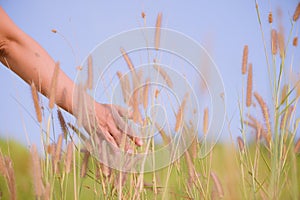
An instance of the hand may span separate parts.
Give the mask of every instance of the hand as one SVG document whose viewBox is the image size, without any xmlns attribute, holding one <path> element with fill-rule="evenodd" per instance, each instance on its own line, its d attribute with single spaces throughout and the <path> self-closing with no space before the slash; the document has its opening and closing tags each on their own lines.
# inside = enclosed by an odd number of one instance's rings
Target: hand
<svg viewBox="0 0 300 200">
<path fill-rule="evenodd" d="M 104 139 L 105 140 L 113 145 L 118 148 L 125 149 L 125 151 L 131 150 L 130 140 L 132 140 L 136 145 L 141 146 L 143 141 L 137 137 L 134 132 L 125 120 L 132 119 L 132 113 L 121 107 L 115 105 L 107 104 L 101 104 L 96 102 L 91 96 L 87 94 L 83 87 L 79 86 L 75 89 L 75 97 L 73 104 L 73 112 L 79 126 L 82 125 L 89 134 L 92 140 L 99 141 L 95 143 L 97 143 Z"/>
<path fill-rule="evenodd" d="M 95 103 L 95 113 L 97 120 L 98 126 L 100 133 L 104 136 L 106 140 L 119 147 L 125 148 L 126 151 L 130 149 L 130 144 L 129 137 L 136 145 L 140 146 L 143 144 L 142 140 L 137 137 L 131 127 L 126 123 L 124 119 L 132 119 L 132 113 L 121 107 L 115 105 L 109 104 L 103 104 Z"/>
</svg>

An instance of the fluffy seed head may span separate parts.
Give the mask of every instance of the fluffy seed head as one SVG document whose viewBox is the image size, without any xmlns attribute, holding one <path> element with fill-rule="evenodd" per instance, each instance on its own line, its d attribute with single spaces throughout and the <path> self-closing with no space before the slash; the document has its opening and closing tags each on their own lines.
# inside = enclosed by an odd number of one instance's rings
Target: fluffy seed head
<svg viewBox="0 0 300 200">
<path fill-rule="evenodd" d="M 293 21 L 295 21 L 295 23 L 298 19 L 300 14 L 300 4 L 299 2 L 295 10 L 293 17 Z"/>
<path fill-rule="evenodd" d="M 34 104 L 34 107 L 35 109 L 38 122 L 40 123 L 42 122 L 42 118 L 41 109 L 39 104 L 39 100 L 37 90 L 33 81 L 31 84 L 31 91 Z"/>
<path fill-rule="evenodd" d="M 166 82 L 169 87 L 171 88 L 173 87 L 173 83 L 170 77 L 166 71 L 160 66 L 158 65 L 156 59 L 152 60 L 154 61 L 154 65 L 153 66 L 155 70 L 157 70 L 162 77 Z"/>
<path fill-rule="evenodd" d="M 194 183 L 196 179 L 196 175 L 193 162 L 192 161 L 191 157 L 188 151 L 185 151 L 184 156 L 185 154 L 185 159 L 187 163 L 189 178 L 189 183 L 190 185 Z"/>
<path fill-rule="evenodd" d="M 294 106 L 290 106 L 284 113 L 281 118 L 280 126 L 280 130 L 285 130 L 288 125 L 290 121 L 291 116 L 294 110 Z"/>
<path fill-rule="evenodd" d="M 293 40 L 293 46 L 297 47 L 298 43 L 298 37 L 294 37 Z"/>
<path fill-rule="evenodd" d="M 160 92 L 158 89 L 155 89 L 154 95 L 156 99 L 157 99 Z"/>
<path fill-rule="evenodd" d="M 162 17 L 162 13 L 159 13 L 157 17 L 156 24 L 155 40 L 155 49 L 158 50 L 160 45 L 160 37 L 161 25 Z"/>
<path fill-rule="evenodd" d="M 52 109 L 53 109 L 55 102 L 55 98 L 57 87 L 57 81 L 60 68 L 59 63 L 60 62 L 56 62 L 52 77 L 50 91 L 49 104 L 49 108 Z"/>
<path fill-rule="evenodd" d="M 146 81 L 145 85 L 143 89 L 143 106 L 145 110 L 147 109 L 148 105 L 148 100 L 149 88 L 150 80 L 149 77 Z"/>
<path fill-rule="evenodd" d="M 244 149 L 244 143 L 243 139 L 239 136 L 238 135 L 237 139 L 239 150 L 242 152 Z"/>
<path fill-rule="evenodd" d="M 209 124 L 208 120 L 209 122 L 208 117 L 209 119 L 208 112 L 208 108 L 205 108 L 204 112 L 203 121 L 203 131 L 204 135 L 207 135 L 208 131 L 208 122 Z"/>
<path fill-rule="evenodd" d="M 299 137 L 295 145 L 294 150 L 295 153 L 299 153 L 300 149 L 300 139 Z"/>
<path fill-rule="evenodd" d="M 267 140 L 270 145 L 271 137 L 272 137 L 271 134 L 271 127 L 269 111 L 267 105 L 261 96 L 256 92 L 254 92 L 254 95 L 260 106 L 264 117 L 267 129 Z"/>
<path fill-rule="evenodd" d="M 280 103 L 282 104 L 286 99 L 288 92 L 288 88 L 290 87 L 286 84 L 285 84 L 282 89 L 281 92 L 281 96 Z"/>
<path fill-rule="evenodd" d="M 67 174 L 70 173 L 72 161 L 73 153 L 73 143 L 69 142 L 71 143 L 68 143 L 67 148 L 67 150 L 65 158 L 65 170 Z"/>
<path fill-rule="evenodd" d="M 86 85 L 87 83 L 87 88 L 91 90 L 93 87 L 93 62 L 92 57 L 90 54 L 88 57 L 88 77 L 87 81 Z"/>
<path fill-rule="evenodd" d="M 31 148 L 32 166 L 33 171 L 33 175 L 34 181 L 33 179 L 34 185 L 35 196 L 40 198 L 44 192 L 44 185 L 43 185 L 41 169 L 40 162 L 36 146 L 33 144 Z"/>
<path fill-rule="evenodd" d="M 64 135 L 60 134 L 57 142 L 55 153 L 53 161 L 54 171 L 56 173 L 60 172 L 59 171 L 58 167 L 58 163 L 60 160 L 61 156 L 62 144 L 63 136 Z"/>
<path fill-rule="evenodd" d="M 13 200 L 17 199 L 16 194 L 16 188 L 15 179 L 14 170 L 12 164 L 12 160 L 8 157 L 1 154 L 0 155 L 0 171 L 1 173 L 4 177 L 6 181 L 10 195 L 10 199 Z"/>
<path fill-rule="evenodd" d="M 50 200 L 51 196 L 51 185 L 48 183 L 47 182 L 45 189 L 45 191 L 43 195 L 43 199 L 46 200 Z"/>
<path fill-rule="evenodd" d="M 164 128 L 157 123 L 155 123 L 155 125 L 158 130 L 158 131 L 162 138 L 165 145 L 169 144 L 171 140 L 171 139 L 166 133 L 163 129 Z"/>
<path fill-rule="evenodd" d="M 242 74 L 246 74 L 247 70 L 248 58 L 248 45 L 245 45 L 243 51 L 242 66 Z"/>
<path fill-rule="evenodd" d="M 252 63 L 249 63 L 248 71 L 247 84 L 246 102 L 246 106 L 249 107 L 251 106 L 252 100 L 252 94 L 253 80 L 252 78 L 253 74 L 252 67 Z"/>
<path fill-rule="evenodd" d="M 271 46 L 272 54 L 275 55 L 277 54 L 278 44 L 277 46 L 278 42 L 277 35 L 277 31 L 274 29 L 272 29 L 271 34 Z"/>
<path fill-rule="evenodd" d="M 88 162 L 90 155 L 89 151 L 85 151 L 84 153 L 84 157 L 82 163 L 80 175 L 81 177 L 85 177 L 87 172 Z"/>
<path fill-rule="evenodd" d="M 187 93 L 184 98 L 180 106 L 176 115 L 176 119 L 175 130 L 177 132 L 181 126 L 183 121 L 183 116 L 187 100 L 189 96 L 189 94 Z"/>
<path fill-rule="evenodd" d="M 6 168 L 3 155 L 2 154 L 1 152 L 0 157 L 0 173 L 4 176 L 5 176 L 7 172 L 6 173 Z"/>
<path fill-rule="evenodd" d="M 299 98 L 300 96 L 300 81 L 298 81 L 296 88 L 296 97 Z"/>
<path fill-rule="evenodd" d="M 220 181 L 216 173 L 212 172 L 210 173 L 212 174 L 210 174 L 212 178 L 214 185 L 216 188 L 219 198 L 223 198 L 224 196 L 224 192 Z"/>
<path fill-rule="evenodd" d="M 61 128 L 64 134 L 64 138 L 68 137 L 67 136 L 67 128 L 65 120 L 60 109 L 57 109 L 57 114 Z"/>
<path fill-rule="evenodd" d="M 273 17 L 272 12 L 269 12 L 268 18 L 268 22 L 271 24 L 273 21 Z"/>
<path fill-rule="evenodd" d="M 117 73 L 117 75 L 120 81 L 121 88 L 124 101 L 128 106 L 129 102 L 130 97 L 129 97 L 131 89 L 130 84 L 129 77 L 128 79 L 128 74 L 123 75 L 119 70 Z"/>
<path fill-rule="evenodd" d="M 284 37 L 283 31 L 280 31 L 278 35 L 278 42 L 280 57 L 283 58 L 284 58 L 285 54 L 285 50 Z"/>
<path fill-rule="evenodd" d="M 120 50 L 124 59 L 127 64 L 129 69 L 132 71 L 134 71 L 134 66 L 132 62 L 124 48 L 121 47 Z"/>
</svg>

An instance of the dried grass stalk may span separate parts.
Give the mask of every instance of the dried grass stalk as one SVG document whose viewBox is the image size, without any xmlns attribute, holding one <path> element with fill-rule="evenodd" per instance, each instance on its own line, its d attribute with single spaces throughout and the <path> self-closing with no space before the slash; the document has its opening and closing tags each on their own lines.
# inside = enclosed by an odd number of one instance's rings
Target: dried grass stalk
<svg viewBox="0 0 300 200">
<path fill-rule="evenodd" d="M 10 196 L 11 200 L 13 200 L 17 199 L 16 194 L 16 188 L 15 177 L 14 170 L 13 168 L 11 159 L 9 157 L 5 157 L 6 167 L 7 165 L 8 177 L 8 183 L 10 194 Z"/>
<path fill-rule="evenodd" d="M 57 114 L 61 128 L 64 134 L 64 138 L 67 138 L 67 132 L 68 134 L 66 123 L 64 118 L 60 109 L 57 109 Z"/>
<path fill-rule="evenodd" d="M 210 174 L 212 178 L 215 188 L 216 186 L 217 193 L 219 197 L 219 198 L 223 198 L 224 196 L 224 192 L 220 181 L 217 175 L 213 172 L 210 173 L 212 174 Z"/>
<path fill-rule="evenodd" d="M 157 61 L 156 59 L 152 60 L 154 61 L 154 65 L 153 66 L 155 70 L 157 70 L 162 77 L 166 82 L 169 87 L 171 88 L 173 87 L 173 83 L 170 77 L 167 72 L 163 69 L 162 68 L 162 67 L 157 64 L 156 65 Z"/>
<path fill-rule="evenodd" d="M 296 98 L 299 98 L 300 96 L 300 80 L 295 84 L 297 84 L 296 87 Z"/>
<path fill-rule="evenodd" d="M 133 121 L 137 123 L 142 123 L 142 119 L 141 114 L 139 108 L 139 92 L 138 88 L 135 88 L 133 92 L 133 94 L 130 102 L 132 102 L 133 112 Z"/>
<path fill-rule="evenodd" d="M 31 84 L 31 91 L 34 104 L 34 106 L 38 122 L 41 123 L 42 121 L 42 116 L 41 109 L 39 103 L 38 93 L 34 83 L 33 81 Z"/>
<path fill-rule="evenodd" d="M 248 69 L 247 87 L 246 100 L 246 106 L 249 107 L 251 106 L 252 102 L 252 96 L 253 80 L 253 74 L 252 63 L 250 63 Z"/>
<path fill-rule="evenodd" d="M 282 89 L 281 92 L 281 99 L 280 100 L 281 104 L 285 101 L 288 93 L 289 86 L 286 84 L 285 84 Z"/>
<path fill-rule="evenodd" d="M 148 100 L 149 88 L 150 80 L 149 77 L 146 81 L 145 85 L 143 89 L 143 106 L 145 110 L 147 109 L 148 105 Z"/>
<path fill-rule="evenodd" d="M 106 141 L 102 141 L 101 146 L 103 153 L 103 163 L 105 163 L 101 165 L 102 172 L 105 177 L 109 177 L 111 173 L 111 168 L 110 168 L 106 165 L 108 165 L 108 160 L 109 162 L 108 157 L 107 146 Z"/>
<path fill-rule="evenodd" d="M 88 57 L 88 75 L 87 84 L 87 88 L 91 90 L 93 87 L 93 62 L 92 57 L 90 54 Z"/>
<path fill-rule="evenodd" d="M 293 17 L 293 21 L 295 21 L 295 23 L 298 19 L 300 14 L 300 4 L 299 2 L 295 10 Z"/>
<path fill-rule="evenodd" d="M 273 17 L 272 12 L 269 12 L 268 18 L 268 22 L 271 24 L 273 21 Z"/>
<path fill-rule="evenodd" d="M 294 148 L 294 153 L 299 153 L 300 149 L 300 138 L 298 138 Z"/>
<path fill-rule="evenodd" d="M 165 145 L 169 144 L 171 140 L 171 139 L 166 133 L 161 126 L 157 123 L 155 123 L 155 125 L 158 130 L 158 131 L 162 138 Z"/>
<path fill-rule="evenodd" d="M 197 152 L 198 147 L 197 149 L 198 144 L 197 135 L 193 140 L 189 149 L 190 149 L 190 154 L 193 162 L 194 164 L 194 162 L 197 157 L 197 153 L 198 151 Z"/>
<path fill-rule="evenodd" d="M 206 108 L 204 109 L 203 124 L 203 132 L 205 136 L 207 135 L 208 131 L 209 117 L 209 112 L 208 108 Z"/>
<path fill-rule="evenodd" d="M 90 156 L 90 152 L 86 150 L 84 153 L 84 157 L 82 163 L 80 175 L 81 178 L 85 177 L 87 172 L 88 162 Z"/>
<path fill-rule="evenodd" d="M 33 179 L 35 195 L 38 199 L 39 198 L 43 195 L 44 191 L 44 187 L 42 179 L 42 175 L 41 171 L 40 160 L 38 154 L 37 149 L 35 144 L 33 144 L 31 148 L 32 165 L 33 175 Z"/>
<path fill-rule="evenodd" d="M 50 89 L 49 106 L 50 109 L 53 109 L 55 103 L 55 99 L 57 88 L 57 82 L 58 76 L 60 69 L 60 65 L 58 61 L 57 63 L 56 61 L 55 66 L 52 77 Z"/>
<path fill-rule="evenodd" d="M 244 143 L 243 139 L 239 136 L 238 138 L 237 136 L 237 140 L 239 149 L 241 152 L 244 151 Z"/>
<path fill-rule="evenodd" d="M 278 45 L 276 44 L 278 44 L 277 31 L 274 29 L 272 29 L 271 32 L 271 46 L 272 54 L 275 55 L 277 54 Z"/>
<path fill-rule="evenodd" d="M 185 151 L 184 154 L 187 165 L 189 177 L 189 181 L 188 182 L 190 186 L 194 183 L 195 183 L 196 179 L 196 175 L 194 165 L 190 156 L 190 155 L 188 151 Z"/>
<path fill-rule="evenodd" d="M 124 101 L 128 106 L 129 102 L 129 98 L 130 99 L 129 95 L 131 90 L 130 86 L 130 82 L 128 76 L 128 74 L 123 75 L 119 70 L 117 73 L 117 75 L 120 81 L 122 93 Z"/>
<path fill-rule="evenodd" d="M 260 106 L 264 117 L 267 129 L 267 141 L 270 145 L 271 137 L 272 137 L 271 128 L 270 118 L 269 111 L 267 105 L 261 96 L 256 92 L 254 92 L 254 95 Z"/>
<path fill-rule="evenodd" d="M 155 98 L 157 99 L 160 92 L 158 89 L 155 89 L 154 94 Z"/>
<path fill-rule="evenodd" d="M 297 47 L 298 43 L 298 37 L 294 37 L 293 40 L 293 46 Z"/>
<path fill-rule="evenodd" d="M 4 177 L 8 187 L 10 194 L 10 199 L 14 200 L 17 199 L 16 194 L 16 188 L 15 179 L 14 170 L 13 168 L 11 159 L 9 157 L 3 156 L 1 153 L 0 158 L 0 171 L 1 173 Z"/>
<path fill-rule="evenodd" d="M 186 104 L 189 94 L 187 93 L 184 98 L 180 106 L 176 115 L 176 120 L 175 129 L 176 133 L 182 125 L 183 121 L 183 117 Z"/>
<path fill-rule="evenodd" d="M 162 17 L 162 13 L 159 13 L 157 17 L 156 24 L 155 39 L 155 49 L 158 50 L 160 45 L 160 35 L 161 27 Z"/>
<path fill-rule="evenodd" d="M 54 156 L 55 152 L 56 145 L 54 144 L 49 144 L 48 146 L 47 144 L 46 150 L 47 154 L 52 155 L 50 156 Z"/>
<path fill-rule="evenodd" d="M 132 62 L 124 48 L 121 47 L 120 50 L 124 59 L 127 64 L 129 69 L 132 71 L 134 71 L 134 64 L 133 66 Z"/>
<path fill-rule="evenodd" d="M 65 171 L 67 174 L 70 173 L 72 161 L 73 155 L 73 143 L 69 142 L 71 143 L 68 143 L 67 148 L 67 150 L 65 158 Z"/>
<path fill-rule="evenodd" d="M 245 45 L 243 50 L 242 65 L 242 73 L 243 75 L 246 74 L 247 70 L 248 58 L 248 50 L 249 52 L 248 47 L 248 45 Z"/>
<path fill-rule="evenodd" d="M 257 119 L 250 115 L 248 115 L 248 119 L 249 118 L 251 122 L 245 121 L 243 122 L 247 125 L 255 129 L 256 131 L 256 138 L 257 140 L 261 139 L 262 136 L 266 141 L 268 141 L 267 138 L 267 130 L 264 129 L 264 125 L 259 121 Z"/>
<path fill-rule="evenodd" d="M 280 31 L 278 35 L 278 41 L 279 49 L 280 57 L 283 59 L 285 56 L 285 51 L 284 36 L 283 31 Z"/>
<path fill-rule="evenodd" d="M 76 99 L 75 100 L 76 102 L 74 103 L 78 106 L 77 107 L 75 111 L 76 111 L 75 114 L 76 112 L 77 123 L 78 127 L 81 127 L 83 123 L 83 120 L 85 112 L 84 111 L 85 107 L 84 102 L 85 104 L 84 99 L 84 93 L 85 95 L 84 89 L 82 84 L 79 84 L 77 88 L 75 90 L 76 94 L 75 95 Z"/>
<path fill-rule="evenodd" d="M 294 106 L 290 106 L 284 113 L 281 118 L 280 126 L 280 130 L 285 130 L 288 125 L 286 124 L 289 124 L 291 116 L 294 110 Z"/>
<path fill-rule="evenodd" d="M 61 156 L 62 144 L 63 139 L 63 135 L 61 134 L 60 133 L 57 143 L 55 153 L 53 160 L 53 162 L 54 172 L 57 173 L 59 172 L 58 164 L 60 160 Z"/>
<path fill-rule="evenodd" d="M 1 152 L 0 157 L 0 173 L 4 176 L 5 176 L 7 172 L 5 171 L 7 171 L 6 168 L 3 155 L 2 154 Z"/>
<path fill-rule="evenodd" d="M 44 200 L 50 200 L 51 198 L 51 185 L 48 183 L 47 182 L 45 189 L 45 191 L 43 197 Z"/>
<path fill-rule="evenodd" d="M 67 123 L 70 128 L 74 131 L 81 140 L 86 141 L 87 141 L 87 139 L 85 135 L 78 129 L 73 125 L 71 123 Z"/>
</svg>

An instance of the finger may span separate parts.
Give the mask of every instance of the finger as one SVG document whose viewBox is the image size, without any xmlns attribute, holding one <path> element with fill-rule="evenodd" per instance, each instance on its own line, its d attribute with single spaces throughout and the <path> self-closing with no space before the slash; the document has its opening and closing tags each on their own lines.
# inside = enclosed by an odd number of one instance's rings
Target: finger
<svg viewBox="0 0 300 200">
<path fill-rule="evenodd" d="M 136 145 L 141 146 L 143 145 L 143 143 L 141 139 L 137 137 L 135 131 L 126 123 L 124 121 L 120 116 L 116 109 L 112 107 L 112 116 L 115 122 L 116 123 L 118 128 L 126 134 Z"/>
<path fill-rule="evenodd" d="M 113 120 L 109 121 L 108 120 L 108 125 L 110 133 L 114 138 L 116 142 L 120 148 L 126 150 L 124 151 L 128 151 L 129 149 L 133 150 L 130 148 L 130 144 L 129 141 L 125 138 L 127 138 L 127 135 L 122 133 L 117 127 Z"/>
<path fill-rule="evenodd" d="M 100 126 L 97 130 L 97 135 L 101 137 L 104 137 L 105 140 L 109 142 L 116 147 L 118 147 L 118 146 L 114 138 L 105 128 L 101 127 Z"/>
<path fill-rule="evenodd" d="M 120 116 L 123 117 L 130 119 L 134 118 L 133 117 L 133 113 L 132 109 L 129 108 L 127 109 L 123 107 L 117 105 L 113 105 L 112 104 L 111 109 L 116 109 Z"/>
</svg>

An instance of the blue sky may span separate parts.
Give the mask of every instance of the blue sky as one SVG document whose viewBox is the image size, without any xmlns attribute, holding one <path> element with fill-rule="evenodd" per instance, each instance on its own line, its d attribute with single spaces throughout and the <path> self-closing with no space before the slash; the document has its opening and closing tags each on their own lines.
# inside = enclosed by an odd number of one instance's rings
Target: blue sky
<svg viewBox="0 0 300 200">
<path fill-rule="evenodd" d="M 236 137 L 239 133 L 238 126 L 239 114 L 237 108 L 238 95 L 240 95 L 242 77 L 241 70 L 242 49 L 245 44 L 249 44 L 249 61 L 253 63 L 254 71 L 254 89 L 258 91 L 265 96 L 270 96 L 267 79 L 267 72 L 261 36 L 255 8 L 255 2 L 234 0 L 222 1 L 139 1 L 73 1 L 30 1 L 1 1 L 0 4 L 18 26 L 42 45 L 55 60 L 60 61 L 62 69 L 74 80 L 76 75 L 76 68 L 96 45 L 102 42 L 109 37 L 120 32 L 143 26 L 141 15 L 142 10 L 146 13 L 148 26 L 154 26 L 158 11 L 163 13 L 163 26 L 184 33 L 206 47 L 208 51 L 218 66 L 224 81 L 227 97 L 227 115 L 235 121 L 231 127 Z M 34 116 L 34 110 L 29 87 L 19 78 L 3 66 L 0 69 L 1 92 L 0 117 L 0 136 L 14 138 L 26 144 L 26 131 L 31 141 L 39 143 L 39 127 L 30 116 Z M 283 23 L 286 33 L 290 27 L 289 19 L 292 15 L 298 2 L 291 0 L 289 1 L 273 1 L 271 6 L 268 1 L 259 1 L 260 10 L 266 38 L 269 39 L 269 26 L 267 22 L 267 17 L 271 8 L 275 13 L 279 6 L 283 12 Z M 299 74 L 300 57 L 299 50 L 295 51 L 294 63 Z M 226 139 L 230 138 L 226 125 L 221 138 Z M 66 39 L 50 31 L 56 28 Z M 72 120 L 72 117 L 67 115 L 67 120 Z"/>
</svg>

